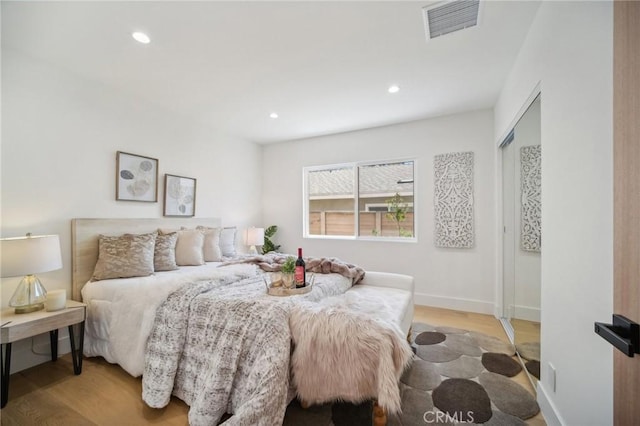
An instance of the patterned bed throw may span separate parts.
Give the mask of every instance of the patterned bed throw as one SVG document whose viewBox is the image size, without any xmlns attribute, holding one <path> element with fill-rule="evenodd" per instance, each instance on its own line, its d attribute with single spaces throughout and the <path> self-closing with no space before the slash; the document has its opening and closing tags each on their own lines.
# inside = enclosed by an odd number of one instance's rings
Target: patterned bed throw
<svg viewBox="0 0 640 426">
<path fill-rule="evenodd" d="M 143 400 L 151 407 L 159 408 L 167 405 L 172 393 L 190 405 L 189 425 L 216 425 L 226 411 L 235 414 L 224 424 L 235 425 L 267 425 L 282 424 L 288 401 L 290 346 L 290 331 L 288 325 L 288 302 L 279 303 L 267 298 L 229 297 L 214 280 L 184 286 L 170 295 L 157 311 L 155 324 L 147 344 L 143 382 Z"/>
</svg>

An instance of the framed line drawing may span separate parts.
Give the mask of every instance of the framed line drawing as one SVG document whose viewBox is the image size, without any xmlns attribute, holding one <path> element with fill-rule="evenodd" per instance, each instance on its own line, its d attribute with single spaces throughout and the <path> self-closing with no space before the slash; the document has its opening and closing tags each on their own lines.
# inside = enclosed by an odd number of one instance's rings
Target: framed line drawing
<svg viewBox="0 0 640 426">
<path fill-rule="evenodd" d="M 195 214 L 196 188 L 196 179 L 187 177 L 165 174 L 164 205 L 164 216 L 185 217 L 193 217 Z"/>
<path fill-rule="evenodd" d="M 127 201 L 157 202 L 158 184 L 158 159 L 117 151 L 116 158 L 116 200 Z"/>
</svg>

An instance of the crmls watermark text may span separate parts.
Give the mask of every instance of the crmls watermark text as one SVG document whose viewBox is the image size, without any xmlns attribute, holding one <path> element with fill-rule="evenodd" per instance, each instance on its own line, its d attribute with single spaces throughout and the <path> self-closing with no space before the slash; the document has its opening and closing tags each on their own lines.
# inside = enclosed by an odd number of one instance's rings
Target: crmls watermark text
<svg viewBox="0 0 640 426">
<path fill-rule="evenodd" d="M 450 413 L 447 413 L 439 411 L 428 411 L 424 413 L 423 418 L 424 422 L 428 424 L 445 424 L 454 422 L 455 423 L 474 423 L 474 415 L 473 411 L 462 412 L 462 411 Z"/>
</svg>

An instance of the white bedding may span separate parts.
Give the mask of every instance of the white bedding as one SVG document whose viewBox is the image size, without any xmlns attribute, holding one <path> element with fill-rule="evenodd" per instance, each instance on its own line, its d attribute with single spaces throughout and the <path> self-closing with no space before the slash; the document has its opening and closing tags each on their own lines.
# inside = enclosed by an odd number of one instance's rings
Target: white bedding
<svg viewBox="0 0 640 426">
<path fill-rule="evenodd" d="M 220 263 L 212 262 L 202 266 L 186 266 L 174 271 L 160 272 L 148 277 L 144 277 L 95 281 L 87 283 L 82 290 L 83 301 L 88 304 L 85 328 L 84 356 L 103 356 L 108 362 L 120 364 L 129 374 L 135 377 L 140 376 L 144 369 L 144 353 L 147 339 L 152 327 L 157 307 L 165 300 L 168 295 L 185 283 L 208 279 L 219 279 L 233 281 L 257 275 L 262 273 L 257 266 L 248 264 L 231 265 L 220 268 Z"/>
<path fill-rule="evenodd" d="M 90 282 L 85 285 L 82 290 L 83 301 L 88 305 L 85 327 L 84 356 L 101 356 L 109 362 L 118 364 L 133 377 L 141 376 L 144 370 L 145 349 L 148 337 L 152 330 L 157 309 L 168 296 L 184 284 L 207 280 L 216 280 L 226 284 L 265 274 L 257 265 L 244 263 L 221 266 L 217 261 L 200 266 L 182 267 L 176 271 L 159 272 L 151 276 L 145 277 L 106 280 Z M 344 292 L 351 287 L 351 279 L 335 273 L 329 274 L 316 274 L 315 285 L 312 293 L 304 295 L 304 299 L 312 301 Z M 224 289 L 231 295 L 245 290 Z"/>
<path fill-rule="evenodd" d="M 222 264 L 210 263 L 199 267 L 183 267 L 175 271 L 157 273 L 148 277 L 107 280 L 87 283 L 82 290 L 83 300 L 88 304 L 85 337 L 84 356 L 103 356 L 107 361 L 118 364 L 134 378 L 143 374 L 143 395 L 145 402 L 152 407 L 163 407 L 172 393 L 185 401 L 190 407 L 190 424 L 215 424 L 224 411 L 235 414 L 230 424 L 280 424 L 291 395 L 288 391 L 290 338 L 301 337 L 285 326 L 291 307 L 298 306 L 305 309 L 324 299 L 323 307 L 340 306 L 346 312 L 353 310 L 390 330 L 395 339 L 391 346 L 397 348 L 406 344 L 393 316 L 399 305 L 387 296 L 374 293 L 362 298 L 366 290 L 347 292 L 352 286 L 352 279 L 336 273 L 316 274 L 313 292 L 286 298 L 267 296 L 261 276 L 265 274 L 257 265 L 249 263 Z M 363 394 L 358 397 L 382 396 L 388 409 L 400 404 L 396 380 L 388 380 L 389 385 Z M 316 339 L 311 337 L 306 345 L 298 344 L 306 353 L 316 353 Z M 404 363 L 395 371 L 394 361 L 379 364 L 390 367 L 388 377 L 393 378 L 401 373 Z M 362 328 L 358 325 L 354 329 L 347 327 L 345 335 L 352 338 Z M 378 344 L 365 341 L 365 346 L 377 348 Z M 272 326 L 262 329 L 251 325 Z M 327 334 L 326 328 L 319 336 Z M 383 398 L 388 394 L 395 398 Z M 336 397 L 345 397 L 337 392 Z"/>
</svg>

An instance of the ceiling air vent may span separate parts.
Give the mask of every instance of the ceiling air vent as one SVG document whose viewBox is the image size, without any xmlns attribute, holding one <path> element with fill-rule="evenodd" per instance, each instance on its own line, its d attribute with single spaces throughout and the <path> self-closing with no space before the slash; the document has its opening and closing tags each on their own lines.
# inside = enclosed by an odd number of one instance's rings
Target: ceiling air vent
<svg viewBox="0 0 640 426">
<path fill-rule="evenodd" d="M 478 19 L 480 0 L 454 0 L 443 3 L 438 3 L 434 5 L 425 7 L 423 9 L 427 40 L 443 35 L 477 25 Z"/>
</svg>

